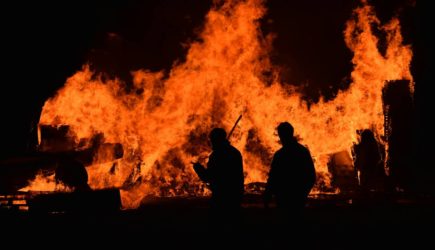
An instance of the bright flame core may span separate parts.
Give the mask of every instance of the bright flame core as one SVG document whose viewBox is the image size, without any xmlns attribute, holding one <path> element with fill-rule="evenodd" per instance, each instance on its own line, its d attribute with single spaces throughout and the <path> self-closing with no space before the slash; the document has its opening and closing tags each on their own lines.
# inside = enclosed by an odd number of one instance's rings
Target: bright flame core
<svg viewBox="0 0 435 250">
<path fill-rule="evenodd" d="M 412 57 L 411 47 L 402 45 L 399 21 L 394 19 L 383 27 L 374 14 L 373 9 L 365 3 L 354 11 L 352 19 L 348 21 L 344 34 L 346 44 L 354 53 L 353 61 L 352 83 L 346 91 L 339 91 L 334 100 L 330 101 L 321 100 L 309 107 L 295 88 L 279 80 L 276 67 L 271 64 L 268 56 L 271 39 L 262 35 L 259 26 L 259 19 L 264 15 L 266 10 L 261 0 L 249 0 L 243 1 L 229 0 L 222 5 L 213 7 L 207 14 L 200 41 L 191 43 L 185 62 L 174 65 L 169 74 L 144 70 L 133 72 L 134 88 L 127 92 L 123 82 L 116 79 L 103 81 L 86 66 L 67 80 L 64 87 L 44 105 L 39 124 L 54 125 L 68 124 L 78 141 L 91 138 L 98 133 L 103 133 L 106 142 L 123 144 L 124 157 L 114 162 L 94 164 L 88 167 L 89 183 L 92 188 L 122 187 L 122 201 L 124 206 L 130 208 L 137 207 L 146 195 L 156 195 L 205 194 L 206 190 L 193 171 L 190 163 L 193 159 L 205 162 L 210 150 L 207 144 L 207 136 L 212 127 L 219 126 L 230 129 L 239 115 L 244 114 L 230 141 L 242 152 L 246 177 L 244 182 L 265 182 L 273 152 L 280 147 L 274 130 L 281 121 L 290 121 L 302 143 L 307 145 L 313 156 L 319 178 L 317 188 L 330 187 L 330 175 L 327 168 L 327 163 L 331 154 L 342 151 L 350 152 L 353 144 L 357 142 L 357 130 L 372 129 L 380 143 L 384 127 L 382 90 L 387 81 L 407 79 L 412 83 L 412 78 L 409 68 Z M 379 39 L 371 32 L 374 26 L 386 33 L 387 49 L 384 55 L 379 52 L 377 45 Z"/>
</svg>

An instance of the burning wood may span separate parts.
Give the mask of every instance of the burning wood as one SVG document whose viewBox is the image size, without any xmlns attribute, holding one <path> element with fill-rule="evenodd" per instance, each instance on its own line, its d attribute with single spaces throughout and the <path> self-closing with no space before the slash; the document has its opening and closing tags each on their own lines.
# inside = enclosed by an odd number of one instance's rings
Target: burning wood
<svg viewBox="0 0 435 250">
<path fill-rule="evenodd" d="M 61 158 L 65 158 L 67 157 L 76 159 L 86 166 L 94 164 L 107 162 L 122 158 L 124 153 L 122 144 L 118 143 L 106 143 L 103 134 L 95 134 L 92 138 L 88 138 L 78 141 L 73 132 L 68 125 L 55 126 L 47 125 L 39 126 L 41 136 L 39 150 L 41 154 L 53 155 Z"/>
<path fill-rule="evenodd" d="M 28 196 L 24 194 L 9 194 L 7 195 L 0 195 L 0 211 L 5 210 L 11 210 L 26 211 L 28 210 L 28 206 L 27 201 Z"/>
<path fill-rule="evenodd" d="M 41 143 L 38 151 L 15 158 L 4 160 L 0 162 L 0 191 L 5 192 L 14 192 L 28 185 L 29 180 L 38 180 L 38 184 L 33 187 L 35 191 L 46 191 L 50 190 L 54 191 L 55 183 L 61 182 L 70 186 L 83 186 L 83 181 L 88 179 L 86 171 L 79 166 L 87 166 L 98 163 L 112 162 L 123 157 L 123 146 L 119 143 L 106 143 L 101 135 L 96 135 L 88 142 L 81 141 L 77 143 L 71 133 L 69 126 L 40 126 Z M 49 175 L 56 174 L 55 178 L 47 179 Z M 35 179 L 38 174 L 39 177 Z"/>
<path fill-rule="evenodd" d="M 352 82 L 347 90 L 339 91 L 332 101 L 321 100 L 317 103 L 308 105 L 297 91 L 279 78 L 278 69 L 270 62 L 271 39 L 264 38 L 259 27 L 259 20 L 267 12 L 261 0 L 235 1 L 229 0 L 212 8 L 206 16 L 203 30 L 198 39 L 191 43 L 184 62 L 175 64 L 169 73 L 140 70 L 133 72 L 133 81 L 129 92 L 124 88 L 125 84 L 117 79 L 105 80 L 97 76 L 85 65 L 82 70 L 70 77 L 54 97 L 46 101 L 40 119 L 40 126 L 60 126 L 68 123 L 69 129 L 61 133 L 72 134 L 75 145 L 89 144 L 96 135 L 103 134 L 106 143 L 123 145 L 123 157 L 115 163 L 108 161 L 104 153 L 92 154 L 92 164 L 87 169 L 91 188 L 104 188 L 122 186 L 135 170 L 139 174 L 140 183 L 132 185 L 121 193 L 124 206 L 137 207 L 144 196 L 151 195 L 204 194 L 202 185 L 190 168 L 192 158 L 205 159 L 209 151 L 204 139 L 211 127 L 222 127 L 228 130 L 240 113 L 245 115 L 234 131 L 233 144 L 242 151 L 246 173 L 245 183 L 256 182 L 265 182 L 269 166 L 268 157 L 279 147 L 274 131 L 279 122 L 290 121 L 294 126 L 302 143 L 308 147 L 315 160 L 315 165 L 318 178 L 317 191 L 333 189 L 328 163 L 332 154 L 345 151 L 350 155 L 350 151 L 357 139 L 357 130 L 371 129 L 378 140 L 382 137 L 384 125 L 382 90 L 388 80 L 413 80 L 409 67 L 412 57 L 411 46 L 403 45 L 399 21 L 395 18 L 383 26 L 375 15 L 373 8 L 365 2 L 355 10 L 344 31 L 345 42 L 354 55 L 352 61 L 354 68 L 350 75 Z M 377 39 L 373 27 L 386 34 L 386 53 L 379 52 Z M 109 159 L 114 160 L 117 149 L 109 150 Z M 68 147 L 68 143 L 64 144 L 56 142 L 59 147 Z"/>
<path fill-rule="evenodd" d="M 413 113 L 414 107 L 411 93 L 412 89 L 412 84 L 408 81 L 402 80 L 389 82 L 384 89 L 383 94 L 385 116 L 386 124 L 385 122 L 386 138 L 388 142 L 386 165 L 386 169 L 391 177 L 394 188 L 401 190 L 408 190 L 415 184 L 412 176 L 414 175 L 412 155 L 413 133 L 412 135 L 413 127 L 412 122 L 415 114 Z"/>
</svg>

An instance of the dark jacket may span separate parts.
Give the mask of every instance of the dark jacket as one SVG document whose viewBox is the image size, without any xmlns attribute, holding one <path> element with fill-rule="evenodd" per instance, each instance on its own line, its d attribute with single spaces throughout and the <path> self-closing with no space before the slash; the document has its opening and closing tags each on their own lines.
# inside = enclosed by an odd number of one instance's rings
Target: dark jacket
<svg viewBox="0 0 435 250">
<path fill-rule="evenodd" d="M 212 192 L 212 204 L 219 207 L 222 206 L 240 206 L 241 201 L 244 191 L 244 184 L 243 163 L 241 153 L 234 147 L 228 143 L 214 150 L 209 157 L 206 169 L 204 168 L 195 169 L 201 179 L 209 184 Z"/>
<path fill-rule="evenodd" d="M 316 178 L 315 170 L 312 158 L 307 148 L 295 141 L 288 145 L 284 146 L 275 153 L 271 166 L 266 188 L 266 195 L 275 195 L 278 206 L 283 205 L 289 205 L 293 204 L 304 205 L 307 197 L 315 182 Z"/>
</svg>

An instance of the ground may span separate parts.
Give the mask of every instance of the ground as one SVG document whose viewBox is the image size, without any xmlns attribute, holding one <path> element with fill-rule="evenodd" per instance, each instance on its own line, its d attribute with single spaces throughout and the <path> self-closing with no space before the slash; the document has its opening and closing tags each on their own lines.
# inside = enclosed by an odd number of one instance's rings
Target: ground
<svg viewBox="0 0 435 250">
<path fill-rule="evenodd" d="M 21 246 L 55 248 L 76 247 L 115 247 L 119 245 L 124 248 L 133 247 L 140 249 L 165 249 L 169 248 L 186 249 L 196 248 L 207 249 L 287 249 L 291 248 L 300 249 L 386 249 L 410 247 L 414 249 L 426 249 L 433 245 L 435 218 L 435 199 L 431 196 L 394 194 L 389 196 L 383 195 L 349 196 L 338 195 L 320 196 L 310 199 L 299 225 L 282 223 L 276 208 L 264 209 L 261 202 L 261 197 L 257 195 L 246 196 L 242 211 L 242 222 L 240 228 L 228 228 L 214 229 L 209 222 L 207 198 L 194 197 L 158 198 L 151 200 L 138 209 L 115 212 L 39 213 L 4 211 L 0 213 L 2 245 L 13 242 L 16 247 Z"/>
</svg>

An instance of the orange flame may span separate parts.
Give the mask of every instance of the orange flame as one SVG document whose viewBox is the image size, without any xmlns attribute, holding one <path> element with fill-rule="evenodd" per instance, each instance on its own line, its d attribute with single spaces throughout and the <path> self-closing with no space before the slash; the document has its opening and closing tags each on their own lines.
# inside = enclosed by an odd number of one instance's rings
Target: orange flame
<svg viewBox="0 0 435 250">
<path fill-rule="evenodd" d="M 347 91 L 340 91 L 332 101 L 322 100 L 308 107 L 295 88 L 281 82 L 268 56 L 271 39 L 262 35 L 259 26 L 259 19 L 266 13 L 262 0 L 233 1 L 229 0 L 222 5 L 213 7 L 207 15 L 200 42 L 191 42 L 185 62 L 175 64 L 169 73 L 140 70 L 132 73 L 134 78 L 134 90 L 127 92 L 118 79 L 103 81 L 86 66 L 67 80 L 65 86 L 52 98 L 45 102 L 39 124 L 63 125 L 68 123 L 78 140 L 90 138 L 97 133 L 103 133 L 106 142 L 123 144 L 124 158 L 107 163 L 99 163 L 88 167 L 89 183 L 92 188 L 122 187 L 122 202 L 125 207 L 132 208 L 139 206 L 142 199 L 148 195 L 203 194 L 207 192 L 192 170 L 190 163 L 192 159 L 204 161 L 210 150 L 207 145 L 207 135 L 212 127 L 221 126 L 229 130 L 239 115 L 244 114 L 230 141 L 243 153 L 246 176 L 245 182 L 265 182 L 272 153 L 279 148 L 278 139 L 274 134 L 277 124 L 282 121 L 291 121 L 302 143 L 308 146 L 313 156 L 319 178 L 318 187 L 331 185 L 327 165 L 330 154 L 341 151 L 349 152 L 356 139 L 356 130 L 371 128 L 379 139 L 383 132 L 382 88 L 388 80 L 404 79 L 413 80 L 409 68 L 412 57 L 411 47 L 402 45 L 399 21 L 395 19 L 382 27 L 371 7 L 364 3 L 362 7 L 356 9 L 344 32 L 346 44 L 354 53 L 353 61 L 354 69 L 351 75 L 353 81 Z M 378 39 L 372 32 L 372 26 L 378 27 L 387 34 L 387 48 L 384 56 L 377 48 Z"/>
<path fill-rule="evenodd" d="M 25 187 L 20 189 L 19 191 L 23 192 L 34 191 L 55 191 L 66 192 L 70 192 L 73 190 L 72 189 L 62 183 L 57 183 L 55 179 L 55 174 L 53 174 L 47 175 L 42 172 L 41 172 L 36 175 L 34 179 L 30 181 L 28 186 Z"/>
</svg>

